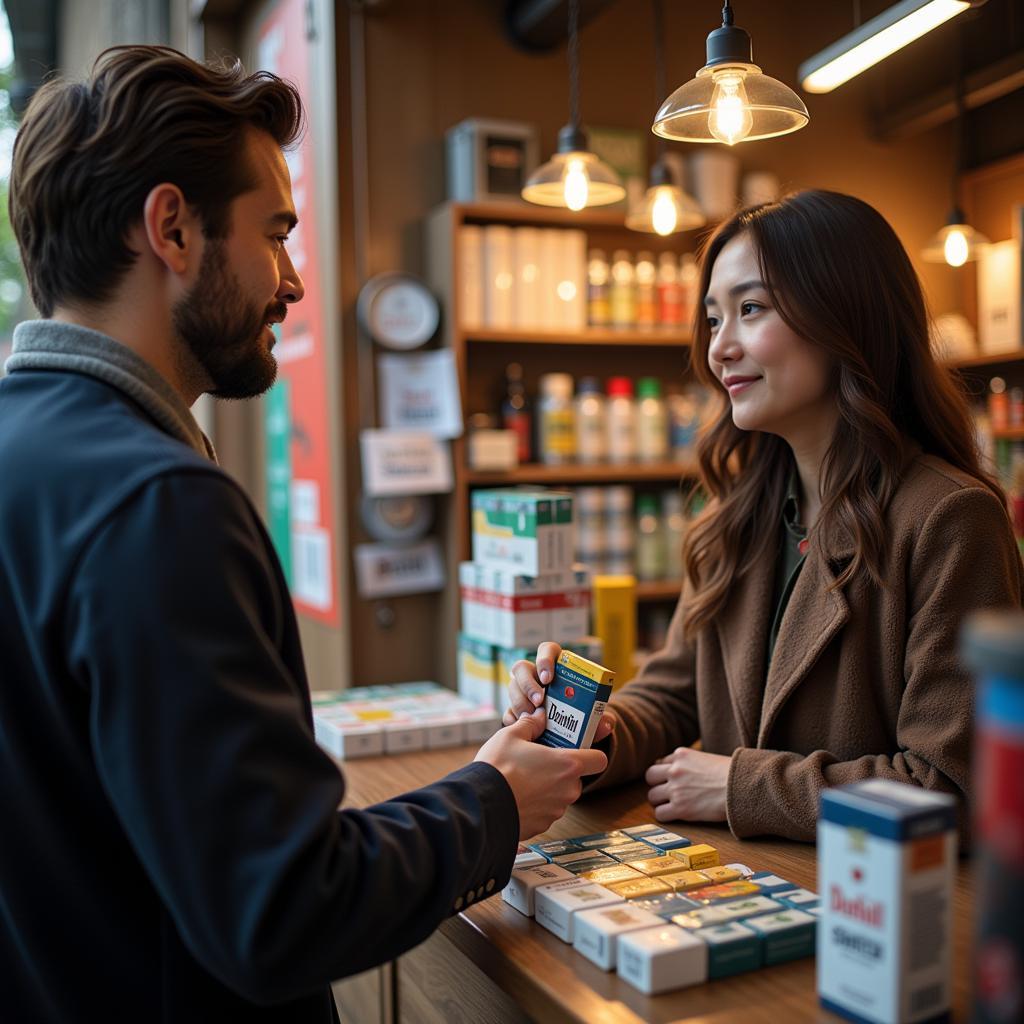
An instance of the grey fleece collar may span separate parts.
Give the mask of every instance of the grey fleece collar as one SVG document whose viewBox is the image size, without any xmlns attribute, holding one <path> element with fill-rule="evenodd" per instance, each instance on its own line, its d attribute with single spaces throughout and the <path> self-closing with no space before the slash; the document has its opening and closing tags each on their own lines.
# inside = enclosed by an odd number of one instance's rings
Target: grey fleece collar
<svg viewBox="0 0 1024 1024">
<path fill-rule="evenodd" d="M 216 463 L 216 454 L 212 444 L 200 428 L 184 401 L 156 369 L 130 349 L 99 332 L 81 326 L 50 320 L 36 320 L 21 323 L 15 328 L 12 353 L 5 363 L 5 371 L 9 373 L 24 370 L 64 370 L 88 375 L 116 387 L 140 405 L 164 431 Z"/>
</svg>

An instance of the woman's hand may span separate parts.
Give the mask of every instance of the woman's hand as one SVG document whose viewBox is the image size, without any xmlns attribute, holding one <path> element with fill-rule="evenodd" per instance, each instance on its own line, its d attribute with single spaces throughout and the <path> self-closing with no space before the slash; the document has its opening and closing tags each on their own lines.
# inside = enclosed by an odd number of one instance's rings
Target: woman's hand
<svg viewBox="0 0 1024 1024">
<path fill-rule="evenodd" d="M 731 757 L 681 747 L 651 766 L 646 772 L 645 779 L 651 787 L 648 796 L 658 821 L 688 820 L 699 821 L 726 821 L 726 796 Z"/>
<path fill-rule="evenodd" d="M 553 642 L 542 642 L 538 648 L 536 664 L 523 660 L 517 662 L 512 666 L 509 687 L 510 708 L 503 715 L 503 725 L 510 725 L 523 715 L 531 713 L 544 702 L 544 687 L 553 680 L 555 664 L 561 653 L 561 647 Z M 616 723 L 616 716 L 607 706 L 597 726 L 593 742 L 599 742 L 611 733 Z"/>
</svg>

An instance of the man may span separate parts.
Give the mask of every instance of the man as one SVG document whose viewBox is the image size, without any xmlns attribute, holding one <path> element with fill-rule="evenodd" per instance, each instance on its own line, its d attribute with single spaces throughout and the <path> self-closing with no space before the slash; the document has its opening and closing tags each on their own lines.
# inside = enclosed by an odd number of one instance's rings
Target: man
<svg viewBox="0 0 1024 1024">
<path fill-rule="evenodd" d="M 265 391 L 275 377 L 271 329 L 304 292 L 287 252 L 287 234 L 296 221 L 282 149 L 299 135 L 302 107 L 294 89 L 272 76 L 206 68 L 164 48 L 126 47 L 104 53 L 85 84 L 50 83 L 32 100 L 16 143 L 10 189 L 10 212 L 40 320 L 19 326 L 0 392 L 0 817 L 0 1005 L 4 1019 L 32 1021 L 326 1022 L 336 1018 L 328 981 L 378 964 L 414 946 L 463 903 L 492 894 L 507 882 L 518 839 L 545 829 L 579 793 L 581 776 L 604 769 L 601 752 L 553 751 L 534 743 L 544 712 L 524 717 L 485 743 L 474 762 L 435 784 L 362 812 L 337 810 L 344 791 L 340 774 L 312 739 L 310 702 L 293 611 L 270 541 L 246 495 L 217 465 L 188 408 L 202 392 L 243 398 Z"/>
</svg>

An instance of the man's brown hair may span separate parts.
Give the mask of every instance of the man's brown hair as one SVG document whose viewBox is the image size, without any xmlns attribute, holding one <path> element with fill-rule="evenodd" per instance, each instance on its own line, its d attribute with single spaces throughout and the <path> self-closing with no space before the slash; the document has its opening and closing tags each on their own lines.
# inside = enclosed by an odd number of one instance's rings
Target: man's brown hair
<svg viewBox="0 0 1024 1024">
<path fill-rule="evenodd" d="M 229 230 L 229 202 L 258 184 L 243 157 L 247 129 L 267 131 L 283 149 L 296 141 L 303 128 L 303 108 L 295 87 L 266 71 L 247 76 L 239 61 L 216 66 L 199 63 L 168 47 L 124 46 L 107 49 L 97 58 L 87 82 L 50 81 L 37 92 L 29 105 L 15 142 L 9 189 L 9 211 L 33 299 L 42 316 L 51 317 L 57 305 L 68 303 L 100 304 L 109 299 L 137 256 L 126 243 L 127 231 L 141 219 L 146 195 L 164 181 L 179 186 L 188 204 L 198 211 L 206 238 L 224 238 Z"/>
</svg>

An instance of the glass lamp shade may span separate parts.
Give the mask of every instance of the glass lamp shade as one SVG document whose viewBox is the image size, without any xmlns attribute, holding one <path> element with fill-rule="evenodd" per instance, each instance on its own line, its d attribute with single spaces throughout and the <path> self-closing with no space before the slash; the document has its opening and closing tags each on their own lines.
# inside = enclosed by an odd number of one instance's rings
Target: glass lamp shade
<svg viewBox="0 0 1024 1024">
<path fill-rule="evenodd" d="M 643 201 L 626 216 L 626 226 L 631 230 L 654 233 L 664 236 L 677 232 L 695 229 L 704 225 L 707 221 L 696 201 L 673 184 L 656 184 L 648 188 Z"/>
<path fill-rule="evenodd" d="M 949 222 L 938 232 L 932 238 L 921 254 L 923 260 L 933 263 L 944 263 L 954 267 L 962 266 L 967 262 L 977 260 L 981 249 L 989 243 L 989 239 L 958 218 L 961 222 Z"/>
<path fill-rule="evenodd" d="M 758 66 L 745 62 L 702 67 L 695 77 L 671 94 L 658 111 L 652 129 L 655 134 L 668 139 L 697 143 L 722 142 L 729 145 L 787 134 L 803 127 L 810 121 L 806 106 L 792 90 L 781 82 L 763 74 Z"/>
<path fill-rule="evenodd" d="M 522 199 L 538 205 L 566 208 L 577 211 L 587 207 L 609 205 L 625 198 L 625 190 L 616 172 L 592 153 L 585 150 L 574 150 L 566 152 L 558 152 L 548 161 L 531 174 L 522 190 Z"/>
</svg>

